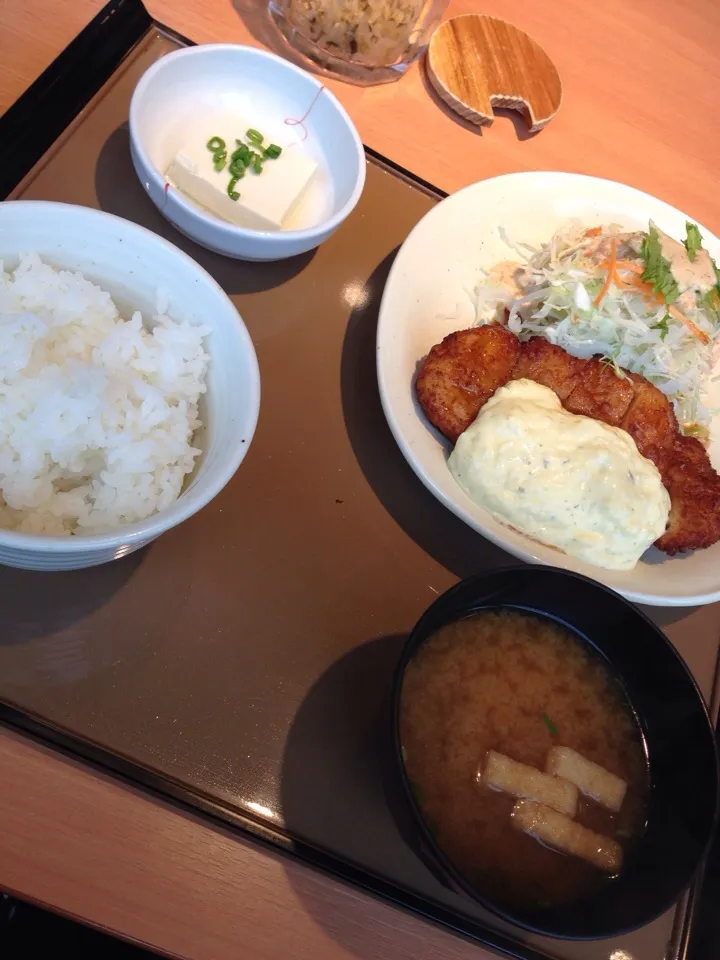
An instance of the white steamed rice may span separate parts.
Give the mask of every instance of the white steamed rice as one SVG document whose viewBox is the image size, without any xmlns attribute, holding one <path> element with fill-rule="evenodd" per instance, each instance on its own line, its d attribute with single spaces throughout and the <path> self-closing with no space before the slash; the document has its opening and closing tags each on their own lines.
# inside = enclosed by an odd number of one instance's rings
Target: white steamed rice
<svg viewBox="0 0 720 960">
<path fill-rule="evenodd" d="M 165 315 L 154 316 L 145 328 L 140 312 L 123 321 L 110 295 L 78 273 L 56 270 L 32 254 L 22 257 L 18 267 L 8 274 L 0 261 L 0 526 L 21 531 L 57 535 L 104 532 L 148 517 L 175 501 L 200 451 L 192 445 L 193 434 L 201 425 L 198 412 L 209 359 L 202 345 L 211 328 L 175 321 Z M 158 301 L 158 310 L 168 309 Z"/>
</svg>

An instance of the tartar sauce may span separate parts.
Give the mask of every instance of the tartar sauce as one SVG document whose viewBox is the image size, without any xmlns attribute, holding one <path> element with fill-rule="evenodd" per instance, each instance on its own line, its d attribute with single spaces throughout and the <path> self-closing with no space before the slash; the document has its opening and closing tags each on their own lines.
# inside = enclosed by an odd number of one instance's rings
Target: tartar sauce
<svg viewBox="0 0 720 960">
<path fill-rule="evenodd" d="M 529 380 L 517 380 L 498 390 L 459 439 L 449 459 L 450 470 L 466 493 L 500 520 L 543 543 L 599 566 L 620 570 L 632 569 L 645 550 L 665 531 L 671 503 L 655 464 L 641 456 L 629 434 L 618 428 L 565 411 L 553 390 Z"/>
</svg>

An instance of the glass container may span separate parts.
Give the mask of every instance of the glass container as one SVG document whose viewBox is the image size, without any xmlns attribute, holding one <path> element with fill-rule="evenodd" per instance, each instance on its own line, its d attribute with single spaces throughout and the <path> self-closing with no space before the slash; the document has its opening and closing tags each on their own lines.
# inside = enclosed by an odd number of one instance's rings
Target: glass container
<svg viewBox="0 0 720 960">
<path fill-rule="evenodd" d="M 449 0 L 269 0 L 269 12 L 287 42 L 303 57 L 325 70 L 357 83 L 377 83 L 399 79 L 426 47 L 432 32 L 441 19 Z"/>
</svg>

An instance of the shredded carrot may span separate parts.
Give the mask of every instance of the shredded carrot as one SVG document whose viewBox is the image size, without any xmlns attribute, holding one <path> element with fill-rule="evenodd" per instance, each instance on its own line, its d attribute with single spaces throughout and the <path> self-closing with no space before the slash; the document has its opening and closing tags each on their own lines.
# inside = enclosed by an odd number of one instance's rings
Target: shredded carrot
<svg viewBox="0 0 720 960">
<path fill-rule="evenodd" d="M 666 307 L 671 316 L 685 325 L 692 334 L 705 345 L 709 344 L 709 339 L 706 334 L 697 327 L 694 322 L 673 305 Z M 644 294 L 647 299 L 659 305 L 663 305 L 665 302 L 663 297 L 655 292 L 651 284 L 635 279 L 630 285 Z"/>
<path fill-rule="evenodd" d="M 641 267 L 631 269 L 633 276 L 626 278 L 620 277 L 620 271 L 625 268 L 625 261 L 620 261 L 616 263 L 615 276 L 617 281 L 621 284 L 632 288 L 644 294 L 648 299 L 658 303 L 664 303 L 664 299 L 660 295 L 655 293 L 652 284 L 642 281 L 640 274 L 643 272 Z"/>
<path fill-rule="evenodd" d="M 628 281 L 628 285 L 632 287 L 645 295 L 647 299 L 651 300 L 659 304 L 664 303 L 663 297 L 655 292 L 652 284 L 643 281 L 639 278 L 634 278 Z"/>
<path fill-rule="evenodd" d="M 635 261 L 630 260 L 618 259 L 615 264 L 616 270 L 627 270 L 635 274 L 640 275 L 644 272 L 644 268 Z M 609 259 L 604 259 L 598 263 L 598 267 L 606 269 L 609 267 Z"/>
<path fill-rule="evenodd" d="M 667 307 L 671 316 L 683 323 L 698 340 L 706 345 L 709 343 L 709 339 L 706 334 L 697 327 L 692 320 L 687 317 L 678 309 L 671 305 Z"/>
<path fill-rule="evenodd" d="M 602 233 L 602 229 L 601 225 L 596 227 L 585 229 L 584 236 L 589 238 L 598 236 Z"/>
<path fill-rule="evenodd" d="M 639 264 L 635 261 L 629 260 L 619 260 L 616 264 L 617 268 L 625 269 L 630 271 L 635 274 L 640 275 L 644 272 L 644 267 Z"/>
<path fill-rule="evenodd" d="M 612 237 L 610 243 L 610 255 L 608 265 L 608 272 L 602 287 L 594 301 L 595 308 L 598 308 L 609 289 L 615 275 L 617 246 L 615 237 Z"/>
<path fill-rule="evenodd" d="M 615 281 L 616 285 L 627 285 L 644 294 L 647 299 L 659 304 L 665 304 L 664 298 L 654 291 L 653 285 L 640 279 L 644 269 L 637 261 L 616 259 L 616 247 L 614 237 L 611 241 L 611 251 L 609 259 L 601 262 L 599 266 L 608 270 L 607 275 L 602 288 L 593 303 L 597 308 L 608 291 L 611 281 Z M 697 327 L 695 323 L 674 306 L 668 306 L 668 312 L 677 320 L 684 324 L 693 335 L 705 345 L 709 344 L 709 339 L 706 334 Z M 619 271 L 628 269 L 634 276 L 625 280 L 619 276 Z M 719 303 L 720 299 L 716 293 L 716 298 Z"/>
</svg>

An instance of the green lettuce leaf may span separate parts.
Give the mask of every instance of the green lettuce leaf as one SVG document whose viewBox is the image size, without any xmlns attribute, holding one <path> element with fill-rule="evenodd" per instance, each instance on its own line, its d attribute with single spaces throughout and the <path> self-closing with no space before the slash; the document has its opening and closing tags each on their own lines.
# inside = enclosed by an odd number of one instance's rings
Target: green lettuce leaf
<svg viewBox="0 0 720 960">
<path fill-rule="evenodd" d="M 662 320 L 652 326 L 651 329 L 656 329 L 660 330 L 660 339 L 664 340 L 667 335 L 669 331 L 669 325 L 670 317 L 669 313 L 666 313 Z"/>
<path fill-rule="evenodd" d="M 714 259 L 711 256 L 710 260 L 714 270 L 716 279 L 716 285 L 707 293 L 703 299 L 705 303 L 710 309 L 714 309 L 720 320 L 720 269 Z"/>
<path fill-rule="evenodd" d="M 686 239 L 684 242 L 688 255 L 688 259 L 692 262 L 695 260 L 697 253 L 702 247 L 702 237 L 696 224 L 690 222 L 686 222 Z"/>
<path fill-rule="evenodd" d="M 668 305 L 673 303 L 679 298 L 679 289 L 670 269 L 670 264 L 662 254 L 661 242 L 656 228 L 651 222 L 648 234 L 644 235 L 641 254 L 645 263 L 645 269 L 642 275 L 642 280 L 652 285 L 654 291 L 662 296 Z"/>
</svg>

